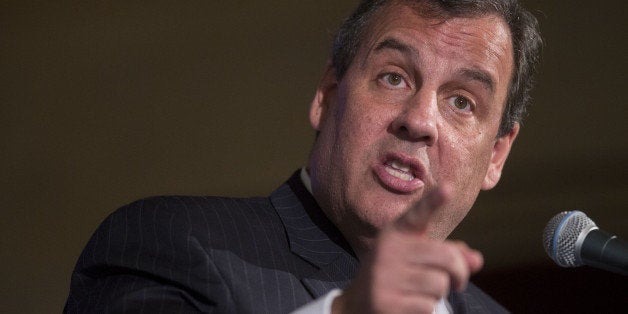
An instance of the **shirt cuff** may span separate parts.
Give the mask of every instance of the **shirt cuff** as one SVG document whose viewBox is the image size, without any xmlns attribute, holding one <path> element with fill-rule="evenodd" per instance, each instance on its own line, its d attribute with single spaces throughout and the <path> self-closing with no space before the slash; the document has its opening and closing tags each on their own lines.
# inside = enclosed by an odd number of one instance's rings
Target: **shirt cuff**
<svg viewBox="0 0 628 314">
<path fill-rule="evenodd" d="M 342 294 L 342 290 L 338 289 L 333 289 L 326 294 L 309 303 L 308 303 L 290 313 L 293 314 L 331 314 L 331 307 L 334 299 L 338 296 Z"/>
</svg>

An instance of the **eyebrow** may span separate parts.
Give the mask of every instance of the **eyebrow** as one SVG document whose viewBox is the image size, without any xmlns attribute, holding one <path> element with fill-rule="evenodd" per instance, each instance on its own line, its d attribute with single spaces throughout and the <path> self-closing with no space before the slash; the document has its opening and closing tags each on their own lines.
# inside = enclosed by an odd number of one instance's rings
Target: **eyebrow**
<svg viewBox="0 0 628 314">
<path fill-rule="evenodd" d="M 409 55 L 411 54 L 418 55 L 418 51 L 417 51 L 412 47 L 397 40 L 392 38 L 386 38 L 378 44 L 377 45 L 373 51 L 378 52 L 382 50 L 389 49 L 400 51 L 401 53 Z"/>
<path fill-rule="evenodd" d="M 487 88 L 490 92 L 494 92 L 495 83 L 490 74 L 484 71 L 475 69 L 463 69 L 459 71 L 461 76 L 466 78 L 470 80 L 478 81 Z"/>
<path fill-rule="evenodd" d="M 391 50 L 398 51 L 406 57 L 412 59 L 413 56 L 417 56 L 419 54 L 417 50 L 413 47 L 404 43 L 403 43 L 396 39 L 388 37 L 390 38 L 386 38 L 377 44 L 374 49 L 373 49 L 367 54 L 375 53 L 379 53 L 383 50 Z M 365 58 L 362 63 L 362 66 L 365 66 L 369 58 Z"/>
</svg>

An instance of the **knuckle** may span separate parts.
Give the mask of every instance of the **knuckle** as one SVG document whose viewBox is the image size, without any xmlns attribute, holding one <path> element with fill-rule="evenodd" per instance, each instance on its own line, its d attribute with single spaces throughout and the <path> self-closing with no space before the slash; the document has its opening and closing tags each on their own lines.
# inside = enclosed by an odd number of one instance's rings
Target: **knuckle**
<svg viewBox="0 0 628 314">
<path fill-rule="evenodd" d="M 463 260 L 464 262 L 464 258 L 461 252 L 457 246 L 449 244 L 450 245 L 445 245 L 443 251 L 444 262 L 451 268 L 458 268 L 464 265 Z"/>
<path fill-rule="evenodd" d="M 451 279 L 457 287 L 461 284 L 467 281 L 470 274 L 469 266 L 467 265 L 463 255 L 457 246 L 450 244 L 451 245 L 446 245 L 443 251 L 443 265 L 447 271 L 451 275 Z"/>
<path fill-rule="evenodd" d="M 450 283 L 451 281 L 449 277 L 445 274 L 439 274 L 439 275 L 435 277 L 434 284 L 434 289 L 436 293 L 436 296 L 439 298 L 443 297 L 448 294 L 450 287 Z"/>
</svg>

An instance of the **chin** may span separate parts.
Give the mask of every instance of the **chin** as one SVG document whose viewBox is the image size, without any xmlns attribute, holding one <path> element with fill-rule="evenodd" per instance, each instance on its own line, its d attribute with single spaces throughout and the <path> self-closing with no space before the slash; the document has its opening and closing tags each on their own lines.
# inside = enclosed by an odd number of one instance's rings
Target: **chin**
<svg viewBox="0 0 628 314">
<path fill-rule="evenodd" d="M 379 215 L 367 217 L 363 217 L 363 219 L 370 228 L 376 232 L 378 232 L 397 219 L 405 212 L 402 210 L 397 210 L 393 211 L 389 210 L 385 212 L 379 212 L 378 211 Z"/>
<path fill-rule="evenodd" d="M 427 234 L 430 239 L 442 241 L 446 240 L 449 236 L 453 230 L 449 229 L 444 230 L 442 229 L 437 228 L 433 230 L 428 230 Z"/>
</svg>

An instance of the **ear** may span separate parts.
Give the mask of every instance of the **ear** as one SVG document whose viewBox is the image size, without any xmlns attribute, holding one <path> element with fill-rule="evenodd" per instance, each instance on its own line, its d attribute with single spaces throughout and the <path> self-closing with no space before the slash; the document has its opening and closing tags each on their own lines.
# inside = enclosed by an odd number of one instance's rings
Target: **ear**
<svg viewBox="0 0 628 314">
<path fill-rule="evenodd" d="M 324 73 L 318 86 L 314 98 L 311 103 L 309 114 L 309 117 L 311 125 L 316 131 L 320 131 L 323 122 L 326 116 L 332 101 L 334 101 L 335 94 L 338 84 L 335 68 L 331 65 L 331 61 L 328 61 L 326 65 Z"/>
<path fill-rule="evenodd" d="M 507 134 L 497 139 L 496 140 L 493 147 L 492 154 L 487 172 L 482 185 L 482 190 L 488 190 L 493 188 L 498 182 L 501 176 L 504 165 L 514 141 L 518 134 L 520 127 L 519 123 L 515 123 L 511 131 Z"/>
</svg>

